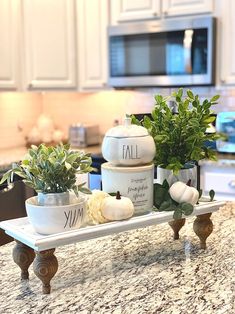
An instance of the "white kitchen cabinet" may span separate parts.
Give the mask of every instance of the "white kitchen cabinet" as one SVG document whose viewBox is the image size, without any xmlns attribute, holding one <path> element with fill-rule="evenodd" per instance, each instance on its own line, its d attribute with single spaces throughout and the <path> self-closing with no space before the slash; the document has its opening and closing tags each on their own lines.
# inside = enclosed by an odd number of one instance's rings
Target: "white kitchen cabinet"
<svg viewBox="0 0 235 314">
<path fill-rule="evenodd" d="M 162 3 L 162 9 L 163 15 L 168 16 L 191 15 L 192 14 L 212 13 L 213 11 L 213 0 L 163 0 Z"/>
<path fill-rule="evenodd" d="M 20 30 L 18 21 L 20 9 L 18 0 L 1 0 L 0 3 L 0 90 L 17 90 L 19 87 L 20 57 L 19 44 L 19 32 Z"/>
<path fill-rule="evenodd" d="M 74 0 L 23 0 L 23 26 L 25 61 L 25 88 L 30 90 L 33 89 L 71 89 L 77 87 L 76 76 L 76 55 L 75 32 L 75 5 Z"/>
<path fill-rule="evenodd" d="M 108 15 L 108 2 L 103 0 L 95 0 L 91 1 L 83 0 L 77 0 L 77 6 L 76 10 L 77 14 L 77 30 L 78 38 L 77 42 L 78 48 L 78 59 L 79 87 L 80 90 L 94 89 L 105 88 L 107 82 L 108 60 L 108 49 L 107 45 L 108 41 L 107 37 Z"/>
<path fill-rule="evenodd" d="M 111 24 L 115 25 L 119 23 L 131 21 L 138 21 L 142 20 L 159 18 L 164 17 L 179 16 L 196 14 L 213 13 L 214 0 L 111 0 Z"/>
<path fill-rule="evenodd" d="M 111 24 L 113 25 L 117 24 L 121 22 L 126 22 L 130 21 L 141 20 L 152 19 L 160 16 L 161 11 L 160 10 L 161 0 L 111 0 Z"/>
<path fill-rule="evenodd" d="M 203 164 L 200 168 L 200 184 L 201 188 L 207 196 L 209 192 L 212 188 L 215 192 L 215 200 L 235 200 L 235 160 L 229 161 L 227 160 L 223 162 L 221 160 L 217 162 Z"/>
</svg>

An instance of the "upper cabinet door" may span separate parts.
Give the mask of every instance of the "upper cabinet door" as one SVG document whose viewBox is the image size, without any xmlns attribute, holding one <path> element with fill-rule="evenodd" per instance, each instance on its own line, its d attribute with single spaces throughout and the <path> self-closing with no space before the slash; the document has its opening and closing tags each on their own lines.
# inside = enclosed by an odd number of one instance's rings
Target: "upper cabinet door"
<svg viewBox="0 0 235 314">
<path fill-rule="evenodd" d="M 8 90 L 14 90 L 18 89 L 19 85 L 19 67 L 20 63 L 19 52 L 19 32 L 19 20 L 18 22 L 19 14 L 19 4 L 18 0 L 1 0 L 0 3 L 0 89 Z"/>
<path fill-rule="evenodd" d="M 73 0 L 23 0 L 23 7 L 25 51 L 26 83 L 26 89 L 63 89 L 76 88 L 76 82 L 75 37 L 75 8 Z"/>
<path fill-rule="evenodd" d="M 80 90 L 102 88 L 106 87 L 107 79 L 108 58 L 107 47 L 107 37 L 108 15 L 108 2 L 103 0 L 94 0 L 90 1 L 84 0 L 77 0 L 77 15 L 78 53 L 79 63 L 78 61 L 79 84 Z"/>
<path fill-rule="evenodd" d="M 213 12 L 213 0 L 163 0 L 162 3 L 162 10 L 164 15 L 171 16 L 186 15 L 204 13 L 209 13 Z"/>
<path fill-rule="evenodd" d="M 111 0 L 111 21 L 112 25 L 118 24 L 118 23 L 122 22 L 140 20 L 152 19 L 156 17 L 160 17 L 160 0 Z"/>
</svg>

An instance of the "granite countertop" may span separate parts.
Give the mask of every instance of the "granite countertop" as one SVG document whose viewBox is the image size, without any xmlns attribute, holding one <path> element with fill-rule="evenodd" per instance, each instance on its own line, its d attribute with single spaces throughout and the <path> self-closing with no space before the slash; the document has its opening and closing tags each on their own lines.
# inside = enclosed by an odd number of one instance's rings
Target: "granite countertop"
<svg viewBox="0 0 235 314">
<path fill-rule="evenodd" d="M 204 251 L 199 248 L 199 241 L 192 229 L 193 218 L 189 218 L 181 231 L 181 239 L 173 242 L 171 228 L 166 224 L 144 228 L 62 247 L 56 250 L 60 267 L 52 282 L 52 291 L 50 295 L 41 295 L 41 284 L 30 267 L 30 282 L 20 282 L 20 270 L 14 263 L 11 256 L 13 243 L 0 247 L 0 273 L 1 277 L 0 312 L 5 314 L 12 313 L 68 313 L 91 314 L 114 313 L 135 314 L 139 313 L 188 314 L 233 314 L 235 307 L 235 265 L 234 261 L 235 253 L 235 203 L 228 203 L 213 215 L 214 231 L 207 241 L 208 249 Z"/>
</svg>

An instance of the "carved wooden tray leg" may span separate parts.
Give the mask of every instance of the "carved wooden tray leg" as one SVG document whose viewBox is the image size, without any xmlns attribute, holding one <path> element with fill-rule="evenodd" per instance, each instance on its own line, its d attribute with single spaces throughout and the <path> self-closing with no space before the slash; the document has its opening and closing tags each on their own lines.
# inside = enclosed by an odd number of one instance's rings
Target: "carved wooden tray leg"
<svg viewBox="0 0 235 314">
<path fill-rule="evenodd" d="M 212 213 L 206 213 L 208 214 L 199 215 L 195 220 L 193 226 L 194 231 L 199 238 L 200 240 L 200 246 L 202 249 L 206 249 L 206 240 L 213 230 L 213 224 L 210 218 Z"/>
<path fill-rule="evenodd" d="M 50 294 L 51 287 L 50 284 L 51 279 L 53 278 L 56 273 L 58 269 L 58 262 L 56 256 L 52 253 L 54 253 L 55 249 L 51 249 L 39 252 L 35 251 L 36 253 L 36 257 L 34 261 L 33 266 L 34 272 L 38 278 L 42 281 L 42 292 L 45 294 Z"/>
<path fill-rule="evenodd" d="M 179 233 L 180 229 L 184 226 L 185 222 L 185 218 L 181 218 L 183 219 L 172 220 L 174 221 L 168 222 L 168 223 L 173 230 L 174 232 L 174 240 L 180 239 L 179 238 Z"/>
<path fill-rule="evenodd" d="M 15 240 L 16 242 L 16 244 L 13 249 L 13 259 L 16 264 L 21 268 L 21 279 L 24 280 L 29 278 L 28 268 L 29 268 L 35 257 L 35 254 L 33 249 L 24 244 L 19 241 Z"/>
</svg>

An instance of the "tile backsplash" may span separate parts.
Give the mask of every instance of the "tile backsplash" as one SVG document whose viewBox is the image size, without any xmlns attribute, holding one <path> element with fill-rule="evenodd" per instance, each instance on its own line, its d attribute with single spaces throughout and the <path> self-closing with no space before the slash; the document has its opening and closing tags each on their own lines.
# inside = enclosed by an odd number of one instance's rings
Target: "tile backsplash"
<svg viewBox="0 0 235 314">
<path fill-rule="evenodd" d="M 93 124 L 98 124 L 100 128 L 100 133 L 104 134 L 106 130 L 113 126 L 115 120 L 121 122 L 125 114 L 150 112 L 152 110 L 154 103 L 153 95 L 157 93 L 168 95 L 172 92 L 172 89 L 164 89 L 152 88 L 152 89 L 113 91 L 113 90 L 90 93 L 62 92 L 8 93 L 0 93 L 0 149 L 22 146 L 25 145 L 25 137 L 35 124 L 40 114 L 43 113 L 49 116 L 53 119 L 56 128 L 62 129 L 67 135 L 69 126 L 74 123 Z M 199 94 L 201 98 L 206 98 L 216 94 L 221 94 L 220 102 L 215 108 L 215 112 L 224 111 L 235 111 L 235 89 L 218 89 L 208 87 L 192 89 Z"/>
</svg>

